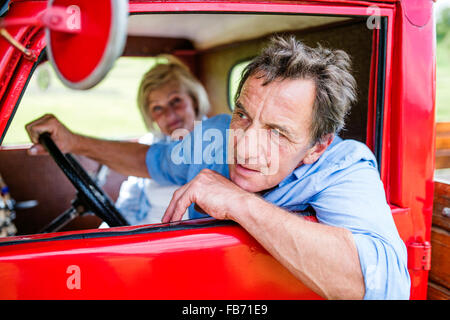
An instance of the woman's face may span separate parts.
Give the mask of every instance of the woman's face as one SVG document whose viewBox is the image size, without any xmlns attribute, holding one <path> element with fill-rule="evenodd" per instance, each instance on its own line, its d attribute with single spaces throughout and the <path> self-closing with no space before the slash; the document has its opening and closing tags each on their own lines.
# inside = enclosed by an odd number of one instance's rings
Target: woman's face
<svg viewBox="0 0 450 320">
<path fill-rule="evenodd" d="M 194 106 L 194 102 L 192 98 L 184 87 L 175 82 L 169 82 L 150 92 L 148 98 L 148 114 L 157 124 L 163 134 L 170 136 L 175 129 L 185 129 L 189 131 L 193 130 L 196 117 L 196 111 Z"/>
</svg>

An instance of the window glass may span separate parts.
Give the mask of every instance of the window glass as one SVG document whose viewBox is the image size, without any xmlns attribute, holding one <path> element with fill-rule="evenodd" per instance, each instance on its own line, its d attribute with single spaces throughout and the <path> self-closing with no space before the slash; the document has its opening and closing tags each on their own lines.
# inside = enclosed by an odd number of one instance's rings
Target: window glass
<svg viewBox="0 0 450 320">
<path fill-rule="evenodd" d="M 229 75 L 228 92 L 228 101 L 230 109 L 233 111 L 235 106 L 234 101 L 235 95 L 238 88 L 242 73 L 244 69 L 251 61 L 252 60 L 245 60 L 245 61 L 238 63 L 232 67 L 232 68 Z"/>
<path fill-rule="evenodd" d="M 139 137 L 147 132 L 136 103 L 137 91 L 143 74 L 157 62 L 164 62 L 164 60 L 152 58 L 120 57 L 103 81 L 93 88 L 88 90 L 76 90 L 70 89 L 63 84 L 56 75 L 49 62 L 44 63 L 37 67 L 29 82 L 13 120 L 8 130 L 2 145 L 17 145 L 31 142 L 24 128 L 27 123 L 47 113 L 53 114 L 74 132 L 101 138 L 122 139 Z"/>
</svg>

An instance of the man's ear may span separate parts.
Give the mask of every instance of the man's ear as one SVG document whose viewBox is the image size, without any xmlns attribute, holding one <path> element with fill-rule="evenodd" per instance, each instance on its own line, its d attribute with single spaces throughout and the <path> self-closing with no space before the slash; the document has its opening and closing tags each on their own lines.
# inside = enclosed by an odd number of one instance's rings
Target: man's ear
<svg viewBox="0 0 450 320">
<path fill-rule="evenodd" d="M 318 142 L 308 150 L 303 160 L 304 165 L 305 164 L 311 164 L 318 160 L 320 156 L 324 153 L 328 146 L 330 145 L 334 138 L 334 134 L 331 133 L 326 135 Z"/>
</svg>

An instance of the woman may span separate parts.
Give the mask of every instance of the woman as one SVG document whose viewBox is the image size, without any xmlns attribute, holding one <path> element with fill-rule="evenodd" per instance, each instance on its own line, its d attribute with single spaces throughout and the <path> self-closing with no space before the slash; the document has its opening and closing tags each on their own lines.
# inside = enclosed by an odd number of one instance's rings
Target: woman
<svg viewBox="0 0 450 320">
<path fill-rule="evenodd" d="M 193 76 L 188 67 L 172 56 L 164 56 L 168 59 L 168 63 L 160 63 L 149 70 L 143 77 L 139 87 L 137 101 L 140 112 L 150 133 L 140 139 L 141 143 L 151 144 L 157 142 L 170 141 L 172 133 L 178 129 L 185 129 L 176 132 L 186 132 L 194 130 L 194 120 L 203 120 L 209 111 L 210 106 L 206 91 L 199 81 Z M 116 203 L 117 208 L 131 225 L 160 223 L 163 215 L 169 203 L 173 193 L 180 186 L 161 186 L 152 179 L 129 177 L 121 186 L 120 193 Z"/>
</svg>

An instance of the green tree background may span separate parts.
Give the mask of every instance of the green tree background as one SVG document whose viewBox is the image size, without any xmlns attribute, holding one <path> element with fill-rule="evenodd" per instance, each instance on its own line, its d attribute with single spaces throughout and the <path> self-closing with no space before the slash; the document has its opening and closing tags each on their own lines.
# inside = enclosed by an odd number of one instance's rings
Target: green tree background
<svg viewBox="0 0 450 320">
<path fill-rule="evenodd" d="M 450 1 L 448 1 L 449 5 L 436 11 L 436 37 L 437 49 L 436 58 L 437 62 L 436 107 L 437 112 L 436 119 L 439 122 L 450 122 L 450 41 Z"/>
</svg>

